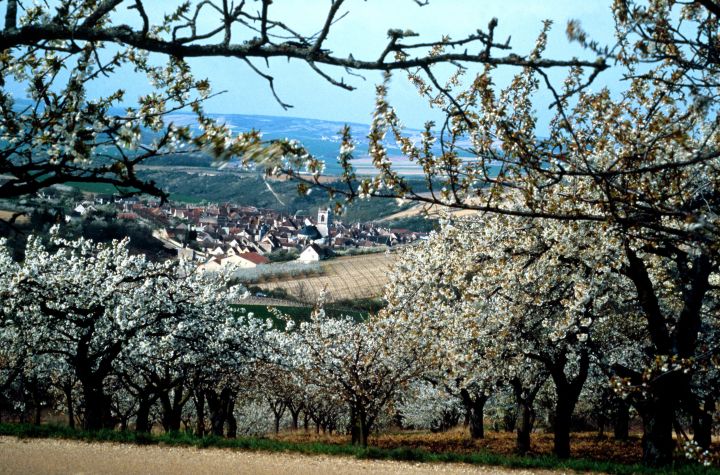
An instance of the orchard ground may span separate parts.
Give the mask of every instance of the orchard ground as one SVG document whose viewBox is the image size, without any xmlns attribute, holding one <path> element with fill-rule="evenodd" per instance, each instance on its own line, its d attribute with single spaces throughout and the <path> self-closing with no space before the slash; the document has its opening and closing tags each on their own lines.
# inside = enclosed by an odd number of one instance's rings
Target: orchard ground
<svg viewBox="0 0 720 475">
<path fill-rule="evenodd" d="M 310 473 L 314 475 L 328 473 L 491 473 L 508 474 L 537 473 L 602 473 L 623 475 L 636 474 L 675 474 L 698 475 L 720 474 L 720 469 L 686 461 L 679 455 L 671 466 L 655 469 L 637 464 L 641 456 L 640 439 L 636 434 L 626 441 L 615 441 L 592 432 L 575 433 L 573 437 L 573 458 L 564 460 L 552 456 L 552 436 L 541 432 L 535 434 L 531 453 L 521 457 L 514 454 L 513 433 L 488 431 L 484 439 L 472 441 L 461 427 L 442 433 L 406 430 L 370 437 L 370 448 L 351 446 L 348 436 L 317 434 L 313 431 L 285 431 L 276 436 L 227 438 L 211 436 L 200 438 L 184 432 L 143 434 L 117 430 L 85 431 L 52 424 L 35 425 L 0 422 L 0 474 L 21 473 L 228 473 Z M 713 442 L 716 455 L 720 447 L 720 439 Z"/>
<path fill-rule="evenodd" d="M 426 431 L 406 431 L 370 436 L 369 445 L 380 449 L 391 450 L 402 448 L 409 448 L 434 453 L 451 453 L 467 455 L 475 453 L 489 453 L 510 457 L 515 454 L 516 433 L 512 432 L 486 430 L 485 438 L 472 440 L 463 426 L 445 432 L 433 433 Z M 613 462 L 630 465 L 639 463 L 642 455 L 641 434 L 635 434 L 625 441 L 613 440 L 612 434 L 599 436 L 597 432 L 576 432 L 571 435 L 572 458 L 601 462 Z M 276 438 L 290 442 L 320 442 L 328 444 L 350 444 L 350 436 L 338 435 L 318 435 L 299 431 L 282 433 Z M 535 431 L 533 435 L 530 457 L 548 457 L 552 455 L 553 445 L 553 432 Z M 714 452 L 720 455 L 720 440 L 714 439 Z"/>
</svg>

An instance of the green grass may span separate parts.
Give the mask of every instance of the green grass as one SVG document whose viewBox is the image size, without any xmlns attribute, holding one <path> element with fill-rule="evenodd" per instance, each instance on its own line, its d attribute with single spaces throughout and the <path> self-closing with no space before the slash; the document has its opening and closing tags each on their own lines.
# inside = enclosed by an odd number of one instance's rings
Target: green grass
<svg viewBox="0 0 720 475">
<path fill-rule="evenodd" d="M 384 449 L 371 447 L 365 448 L 347 445 L 319 443 L 297 443 L 264 438 L 248 437 L 228 439 L 211 436 L 199 438 L 187 433 L 172 433 L 159 435 L 143 434 L 106 430 L 90 432 L 54 425 L 40 425 L 0 423 L 0 435 L 28 438 L 56 438 L 97 442 L 116 442 L 147 445 L 190 446 L 201 448 L 211 447 L 274 452 L 289 452 L 313 455 L 334 455 L 351 456 L 362 459 L 392 460 L 431 463 L 466 463 L 475 465 L 498 466 L 510 468 L 561 470 L 571 470 L 579 472 L 601 472 L 620 475 L 639 474 L 670 474 L 691 475 L 720 474 L 720 469 L 713 467 L 703 467 L 697 464 L 678 462 L 671 466 L 659 469 L 636 465 L 627 465 L 609 461 L 603 462 L 581 459 L 573 459 L 563 460 L 548 456 L 542 457 L 530 457 L 508 456 L 482 452 L 472 454 L 444 453 L 433 453 L 422 449 L 408 448 Z"/>
</svg>

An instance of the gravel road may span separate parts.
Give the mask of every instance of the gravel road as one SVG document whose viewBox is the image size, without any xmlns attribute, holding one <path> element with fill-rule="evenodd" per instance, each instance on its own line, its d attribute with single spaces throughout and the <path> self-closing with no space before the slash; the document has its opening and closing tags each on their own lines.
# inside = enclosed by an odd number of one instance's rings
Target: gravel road
<svg viewBox="0 0 720 475">
<path fill-rule="evenodd" d="M 11 437 L 0 437 L 0 474 L 21 474 L 25 475 L 42 474 L 194 474 L 268 474 L 346 475 L 403 474 L 419 475 L 444 473 L 451 474 L 485 474 L 522 475 L 534 473 L 550 474 L 555 472 L 499 469 L 455 464 L 418 464 L 402 462 L 359 460 L 345 457 L 308 456 L 285 453 L 246 452 L 234 450 L 125 445 L 113 443 L 92 443 L 47 439 L 18 439 Z"/>
</svg>

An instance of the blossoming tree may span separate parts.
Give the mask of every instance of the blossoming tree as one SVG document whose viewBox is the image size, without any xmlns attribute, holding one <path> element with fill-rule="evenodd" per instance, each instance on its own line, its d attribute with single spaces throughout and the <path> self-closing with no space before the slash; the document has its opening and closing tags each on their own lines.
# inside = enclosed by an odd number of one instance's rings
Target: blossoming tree
<svg viewBox="0 0 720 475">
<path fill-rule="evenodd" d="M 528 448 L 532 401 L 545 374 L 551 377 L 555 390 L 555 453 L 560 456 L 570 456 L 569 437 L 571 417 L 593 360 L 614 358 L 609 349 L 617 353 L 628 338 L 614 335 L 614 317 L 621 314 L 627 320 L 634 308 L 616 300 L 625 291 L 618 269 L 622 264 L 621 257 L 602 246 L 611 246 L 612 239 L 599 240 L 595 226 L 579 223 L 568 226 L 556 221 L 542 221 L 499 215 L 450 221 L 424 245 L 406 251 L 389 286 L 387 312 L 412 322 L 412 329 L 418 328 L 420 339 L 435 335 L 438 355 L 451 378 L 470 386 L 484 380 L 486 385 L 505 383 L 513 387 L 521 410 L 518 450 L 524 452 Z M 527 378 L 535 372 L 536 378 Z"/>
<path fill-rule="evenodd" d="M 405 385 L 420 374 L 423 368 L 424 355 L 422 345 L 411 348 L 397 344 L 404 328 L 396 321 L 369 319 L 363 322 L 356 322 L 351 317 L 329 318 L 320 306 L 312 314 L 310 320 L 297 325 L 291 324 L 284 334 L 278 335 L 293 370 L 306 383 L 320 389 L 321 394 L 336 394 L 349 408 L 352 443 L 367 446 L 369 433 L 384 408 Z"/>
<path fill-rule="evenodd" d="M 82 239 L 71 241 L 60 238 L 54 228 L 49 243 L 45 245 L 39 237 L 30 237 L 23 263 L 12 263 L 0 288 L 4 300 L 2 334 L 9 344 L 14 334 L 24 335 L 20 355 L 26 355 L 23 370 L 47 379 L 56 373 L 72 375 L 80 383 L 85 428 L 92 429 L 114 426 L 106 387 L 110 378 L 133 371 L 135 378 L 156 379 L 155 394 L 161 401 L 183 389 L 178 382 L 160 385 L 157 380 L 161 378 L 177 379 L 190 367 L 199 367 L 201 361 L 213 361 L 216 366 L 228 361 L 237 366 L 253 352 L 250 342 L 256 342 L 253 323 L 246 324 L 244 316 L 234 316 L 231 304 L 245 293 L 241 288 L 228 286 L 226 277 L 199 273 L 189 263 L 151 263 L 141 256 L 129 255 L 126 240 L 105 245 Z M 164 407 L 166 416 L 177 419 L 181 407 Z M 3 259 L 10 262 L 7 249 L 2 248 Z M 167 422 L 172 429 L 178 424 Z"/>
<path fill-rule="evenodd" d="M 347 179 L 343 187 L 332 187 L 332 194 L 351 200 L 366 197 L 393 198 L 506 215 L 595 225 L 607 257 L 623 261 L 618 271 L 630 282 L 634 300 L 641 310 L 647 340 L 637 340 L 636 350 L 651 355 L 645 366 L 617 363 L 613 369 L 615 376 L 636 389 L 632 397 L 644 420 L 644 462 L 655 465 L 669 463 L 674 450 L 673 422 L 682 411 L 702 416 L 705 409 L 692 384 L 697 359 L 707 363 L 718 353 L 700 343 L 714 323 L 710 311 L 716 289 L 711 283 L 720 265 L 717 257 L 720 196 L 717 109 L 718 58 L 716 40 L 720 10 L 712 1 L 682 2 L 618 0 L 612 3 L 616 24 L 616 44 L 604 47 L 589 37 L 576 21 L 568 23 L 568 36 L 592 53 L 612 58 L 625 80 L 617 93 L 603 87 L 593 92 L 587 88 L 599 71 L 575 67 L 560 85 L 543 69 L 528 65 L 505 86 L 496 84 L 493 64 L 464 82 L 465 68 L 444 79 L 429 75 L 420 67 L 408 77 L 430 104 L 446 113 L 438 127 L 429 122 L 418 143 L 403 133 L 400 119 L 387 98 L 388 82 L 378 86 L 375 117 L 371 126 L 369 152 L 377 172 L 374 176 L 357 180 L 352 167 L 352 143 L 348 133 L 340 157 Z M 414 190 L 390 159 L 386 142 L 392 138 L 406 156 L 423 170 L 427 189 Z M 550 97 L 554 114 L 547 127 L 540 124 L 534 109 L 540 93 Z M 544 56 L 550 22 L 546 23 L 529 58 L 536 61 Z M 305 187 L 330 188 L 318 179 L 299 177 L 287 162 L 285 172 L 304 182 Z M 507 200 L 510 189 L 520 201 Z M 610 226 L 614 231 L 612 235 L 601 234 Z"/>
</svg>

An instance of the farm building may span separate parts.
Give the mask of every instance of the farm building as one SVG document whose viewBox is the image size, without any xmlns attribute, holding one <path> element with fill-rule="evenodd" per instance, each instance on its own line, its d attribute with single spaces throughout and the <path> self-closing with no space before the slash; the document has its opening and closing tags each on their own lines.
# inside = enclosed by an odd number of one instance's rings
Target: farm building
<svg viewBox="0 0 720 475">
<path fill-rule="evenodd" d="M 313 262 L 329 258 L 332 254 L 332 251 L 328 248 L 320 246 L 316 244 L 310 244 L 303 250 L 297 260 L 303 262 Z"/>
</svg>

